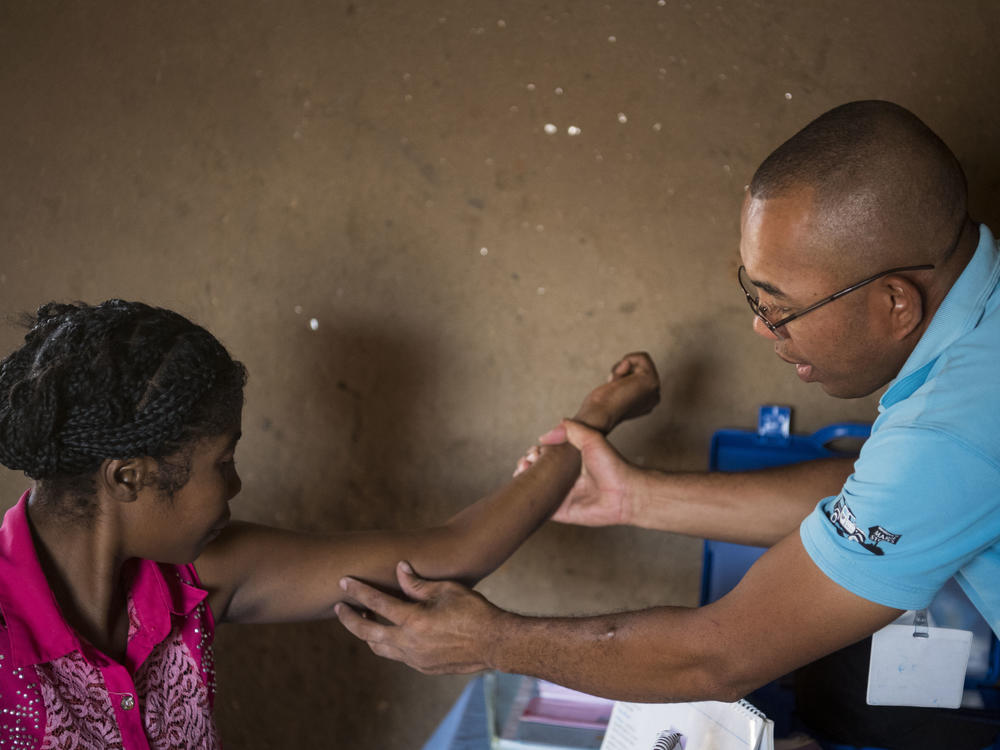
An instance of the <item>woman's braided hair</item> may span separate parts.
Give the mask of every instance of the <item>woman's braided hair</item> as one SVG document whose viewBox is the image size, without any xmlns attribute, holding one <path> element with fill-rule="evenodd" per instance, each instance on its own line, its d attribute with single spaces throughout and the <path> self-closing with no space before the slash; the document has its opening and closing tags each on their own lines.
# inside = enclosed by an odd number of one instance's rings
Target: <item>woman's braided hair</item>
<svg viewBox="0 0 1000 750">
<path fill-rule="evenodd" d="M 113 299 L 98 305 L 50 303 L 42 306 L 29 321 L 24 345 L 0 362 L 0 463 L 39 481 L 91 476 L 105 460 L 147 456 L 161 460 L 203 437 L 212 436 L 237 426 L 242 405 L 246 371 L 209 332 L 176 313 L 149 305 Z"/>
</svg>

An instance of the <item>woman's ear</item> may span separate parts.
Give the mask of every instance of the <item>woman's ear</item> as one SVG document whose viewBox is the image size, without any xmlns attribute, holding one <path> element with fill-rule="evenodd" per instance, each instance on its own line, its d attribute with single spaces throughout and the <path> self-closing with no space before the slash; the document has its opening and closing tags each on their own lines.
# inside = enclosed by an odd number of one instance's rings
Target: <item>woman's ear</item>
<svg viewBox="0 0 1000 750">
<path fill-rule="evenodd" d="M 917 286 L 907 279 L 901 276 L 890 276 L 883 280 L 882 288 L 889 305 L 889 318 L 890 333 L 895 340 L 902 341 L 921 325 L 924 318 L 924 307 L 923 294 Z"/>
<path fill-rule="evenodd" d="M 151 459 L 143 457 L 126 459 L 106 459 L 102 464 L 98 474 L 99 482 L 111 497 L 121 502 L 133 502 L 137 497 L 139 492 L 149 481 L 151 477 Z"/>
</svg>

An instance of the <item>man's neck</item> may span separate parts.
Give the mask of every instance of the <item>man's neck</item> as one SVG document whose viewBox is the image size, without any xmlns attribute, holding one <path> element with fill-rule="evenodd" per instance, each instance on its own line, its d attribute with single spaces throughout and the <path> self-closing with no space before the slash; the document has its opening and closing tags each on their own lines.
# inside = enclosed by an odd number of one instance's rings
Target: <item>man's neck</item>
<svg viewBox="0 0 1000 750">
<path fill-rule="evenodd" d="M 967 217 L 961 231 L 954 250 L 934 271 L 933 281 L 928 285 L 925 303 L 927 310 L 925 317 L 927 325 L 975 254 L 979 242 L 980 234 L 979 225 Z"/>
</svg>

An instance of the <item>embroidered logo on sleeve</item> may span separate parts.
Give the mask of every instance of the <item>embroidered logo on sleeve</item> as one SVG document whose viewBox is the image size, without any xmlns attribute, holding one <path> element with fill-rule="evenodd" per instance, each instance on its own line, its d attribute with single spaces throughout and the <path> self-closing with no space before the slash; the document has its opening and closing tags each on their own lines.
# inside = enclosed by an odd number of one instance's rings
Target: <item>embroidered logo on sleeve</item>
<svg viewBox="0 0 1000 750">
<path fill-rule="evenodd" d="M 882 542 L 894 545 L 898 543 L 901 534 L 892 533 L 879 524 L 869 527 L 867 535 L 857 525 L 855 515 L 846 502 L 845 498 L 841 495 L 827 515 L 839 535 L 851 539 L 867 550 L 876 555 L 883 555 L 885 550 L 878 545 Z"/>
</svg>

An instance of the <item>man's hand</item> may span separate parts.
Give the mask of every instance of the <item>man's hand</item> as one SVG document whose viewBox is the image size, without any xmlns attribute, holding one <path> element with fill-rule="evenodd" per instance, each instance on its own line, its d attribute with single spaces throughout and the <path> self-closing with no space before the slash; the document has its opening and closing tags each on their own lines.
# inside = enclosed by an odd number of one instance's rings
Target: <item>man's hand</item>
<svg viewBox="0 0 1000 750">
<path fill-rule="evenodd" d="M 540 457 L 546 446 L 568 442 L 581 451 L 582 463 L 581 474 L 552 519 L 559 522 L 591 526 L 600 526 L 630 524 L 633 516 L 633 488 L 638 478 L 639 470 L 623 458 L 599 432 L 571 420 L 565 420 L 560 425 L 539 438 L 541 446 L 534 446 L 518 461 L 515 476 L 528 469 Z"/>
<path fill-rule="evenodd" d="M 639 472 L 621 457 L 604 439 L 604 435 L 620 422 L 646 414 L 659 402 L 659 377 L 652 359 L 645 352 L 635 352 L 626 355 L 614 365 L 606 383 L 594 389 L 584 400 L 574 420 L 565 420 L 556 428 L 539 438 L 541 445 L 532 448 L 517 462 L 514 477 L 525 471 L 538 460 L 546 446 L 568 442 L 581 451 L 583 463 L 580 476 L 552 520 L 583 525 L 600 526 L 630 523 L 631 514 L 630 487 Z"/>
<path fill-rule="evenodd" d="M 652 359 L 644 352 L 635 352 L 626 355 L 614 365 L 606 382 L 590 392 L 584 400 L 574 419 L 606 433 L 620 422 L 646 414 L 658 404 L 660 395 L 659 377 Z"/>
<path fill-rule="evenodd" d="M 385 625 L 364 618 L 350 606 L 340 602 L 335 609 L 342 624 L 354 635 L 366 641 L 375 654 L 401 662 L 426 674 L 455 674 L 476 672 L 491 668 L 485 651 L 497 641 L 500 619 L 504 614 L 479 594 L 454 582 L 425 580 L 417 576 L 407 562 L 399 562 L 396 573 L 401 590 L 414 601 L 408 602 L 384 593 L 353 578 L 343 578 L 340 584 L 348 597 L 390 623 Z"/>
<path fill-rule="evenodd" d="M 635 486 L 639 480 L 640 470 L 625 460 L 599 432 L 571 420 L 565 420 L 559 426 L 539 438 L 542 447 L 534 447 L 518 462 L 518 473 L 531 465 L 548 445 L 569 442 L 581 451 L 582 463 L 581 474 L 551 519 L 559 522 L 590 526 L 622 525 L 632 523 Z"/>
</svg>

